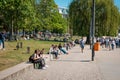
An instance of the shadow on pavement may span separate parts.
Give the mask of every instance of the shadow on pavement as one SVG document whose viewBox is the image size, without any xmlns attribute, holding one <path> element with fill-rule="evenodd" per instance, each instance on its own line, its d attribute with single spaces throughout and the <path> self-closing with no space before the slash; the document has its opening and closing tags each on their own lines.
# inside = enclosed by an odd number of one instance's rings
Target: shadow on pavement
<svg viewBox="0 0 120 80">
<path fill-rule="evenodd" d="M 53 60 L 51 61 L 63 62 L 90 62 L 92 60 Z"/>
</svg>

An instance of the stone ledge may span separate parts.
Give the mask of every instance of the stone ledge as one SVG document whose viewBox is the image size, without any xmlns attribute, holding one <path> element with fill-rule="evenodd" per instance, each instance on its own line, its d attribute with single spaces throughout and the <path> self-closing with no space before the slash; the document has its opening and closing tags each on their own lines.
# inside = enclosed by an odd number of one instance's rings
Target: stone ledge
<svg viewBox="0 0 120 80">
<path fill-rule="evenodd" d="M 25 62 L 23 62 L 17 65 L 7 69 L 0 72 L 0 80 L 24 80 L 24 74 L 26 74 L 26 72 L 34 70 L 33 69 L 33 64 Z"/>
<path fill-rule="evenodd" d="M 23 62 L 15 66 L 9 68 L 0 72 L 0 80 L 25 80 L 24 77 L 25 79 L 25 75 L 29 73 L 30 74 L 32 74 L 32 72 L 34 68 L 33 67 L 33 63 L 25 62 Z M 47 63 L 49 60 L 49 55 L 44 55 L 44 58 Z"/>
</svg>

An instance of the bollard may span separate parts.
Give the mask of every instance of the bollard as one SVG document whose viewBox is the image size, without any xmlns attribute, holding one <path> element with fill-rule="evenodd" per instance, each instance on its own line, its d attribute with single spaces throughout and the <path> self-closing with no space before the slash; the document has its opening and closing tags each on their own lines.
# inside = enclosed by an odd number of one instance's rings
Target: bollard
<svg viewBox="0 0 120 80">
<path fill-rule="evenodd" d="M 30 53 L 30 47 L 27 47 L 27 53 Z"/>
<path fill-rule="evenodd" d="M 17 51 L 19 48 L 19 41 L 16 46 Z"/>
<path fill-rule="evenodd" d="M 22 48 L 23 44 L 24 43 L 20 42 L 20 48 Z"/>
</svg>

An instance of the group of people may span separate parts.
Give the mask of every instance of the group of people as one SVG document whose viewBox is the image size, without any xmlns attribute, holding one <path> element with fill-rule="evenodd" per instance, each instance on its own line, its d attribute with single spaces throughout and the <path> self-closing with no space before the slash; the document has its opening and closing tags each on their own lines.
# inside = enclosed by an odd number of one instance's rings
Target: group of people
<svg viewBox="0 0 120 80">
<path fill-rule="evenodd" d="M 120 39 L 118 38 L 100 38 L 99 40 L 100 44 L 102 47 L 103 49 L 104 47 L 110 50 L 114 50 L 115 46 L 116 48 L 120 48 Z"/>
<path fill-rule="evenodd" d="M 115 38 L 108 37 L 104 38 L 100 38 L 96 39 L 96 42 L 99 42 L 101 47 L 104 48 L 104 47 L 109 50 L 114 50 L 116 48 L 120 48 L 120 38 Z M 81 51 L 83 54 L 84 46 L 85 42 L 83 38 L 82 37 L 79 41 L 80 47 L 81 47 Z"/>
<path fill-rule="evenodd" d="M 48 67 L 45 62 L 45 60 L 43 56 L 44 52 L 44 47 L 42 50 L 36 49 L 33 54 L 29 57 L 29 61 L 33 63 L 38 63 L 39 64 L 38 68 L 41 69 L 46 69 Z"/>
<path fill-rule="evenodd" d="M 58 44 L 60 45 L 54 45 L 52 44 L 49 50 L 49 54 L 51 54 L 55 55 L 55 59 L 58 59 L 59 58 L 58 55 L 63 54 L 69 54 L 68 50 L 75 46 L 76 45 L 74 41 L 69 42 L 65 43 L 64 42 L 63 47 L 61 43 Z M 83 53 L 84 47 L 85 42 L 83 38 L 82 39 L 81 38 L 79 42 L 81 49 L 82 54 Z"/>
<path fill-rule="evenodd" d="M 61 44 L 61 43 L 58 45 L 54 45 L 52 44 L 49 50 L 49 54 L 53 54 L 55 57 L 53 58 L 58 59 L 59 57 L 57 56 L 63 53 L 64 54 L 69 54 L 68 51 L 64 48 L 63 47 Z"/>
<path fill-rule="evenodd" d="M 52 44 L 49 50 L 49 54 L 53 54 L 55 57 L 53 58 L 58 59 L 59 58 L 58 55 L 63 54 L 69 54 L 68 50 L 75 46 L 75 45 L 74 41 L 69 41 L 71 42 L 64 43 L 63 46 L 60 42 L 59 45 L 56 45 Z"/>
<path fill-rule="evenodd" d="M 75 42 L 73 41 L 69 41 L 71 42 L 63 43 L 64 44 L 60 43 L 58 45 L 54 44 L 53 43 L 49 49 L 49 52 L 48 52 L 51 56 L 52 54 L 54 59 L 58 59 L 59 57 L 59 55 L 64 54 L 68 55 L 69 54 L 68 50 L 75 46 Z M 44 52 L 44 47 L 42 50 L 38 50 L 38 49 L 35 50 L 33 55 L 30 56 L 29 61 L 33 63 L 39 63 L 39 67 L 42 69 L 46 69 L 46 64 L 43 56 Z M 80 42 L 80 44 L 82 54 L 84 49 L 84 45 L 85 41 L 82 39 L 84 38 L 80 39 L 79 44 Z"/>
<path fill-rule="evenodd" d="M 59 45 L 54 45 L 52 44 L 49 50 L 49 54 L 51 54 L 55 56 L 54 58 L 57 59 L 59 58 L 58 55 L 63 54 L 69 54 L 68 49 L 70 49 L 74 46 L 76 45 L 71 42 L 67 42 L 69 43 L 64 43 L 62 47 L 62 45 L 60 42 Z M 42 50 L 36 49 L 33 54 L 29 57 L 29 62 L 36 63 L 40 64 L 39 65 L 38 69 L 39 68 L 42 69 L 46 69 L 48 67 L 45 62 L 44 55 L 43 57 L 44 51 L 46 49 L 43 48 Z"/>
</svg>

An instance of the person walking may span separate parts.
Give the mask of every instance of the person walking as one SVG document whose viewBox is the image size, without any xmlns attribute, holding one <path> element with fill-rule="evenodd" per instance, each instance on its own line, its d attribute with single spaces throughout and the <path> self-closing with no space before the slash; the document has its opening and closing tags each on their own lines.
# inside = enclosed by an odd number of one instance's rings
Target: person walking
<svg viewBox="0 0 120 80">
<path fill-rule="evenodd" d="M 114 50 L 115 42 L 114 38 L 111 43 L 112 50 Z"/>
<path fill-rule="evenodd" d="M 4 31 L 0 33 L 0 44 L 2 49 L 5 50 L 5 46 L 4 42 L 5 40 L 5 36 Z"/>
<path fill-rule="evenodd" d="M 83 37 L 80 41 L 81 52 L 83 53 L 84 47 L 84 42 Z"/>
</svg>

